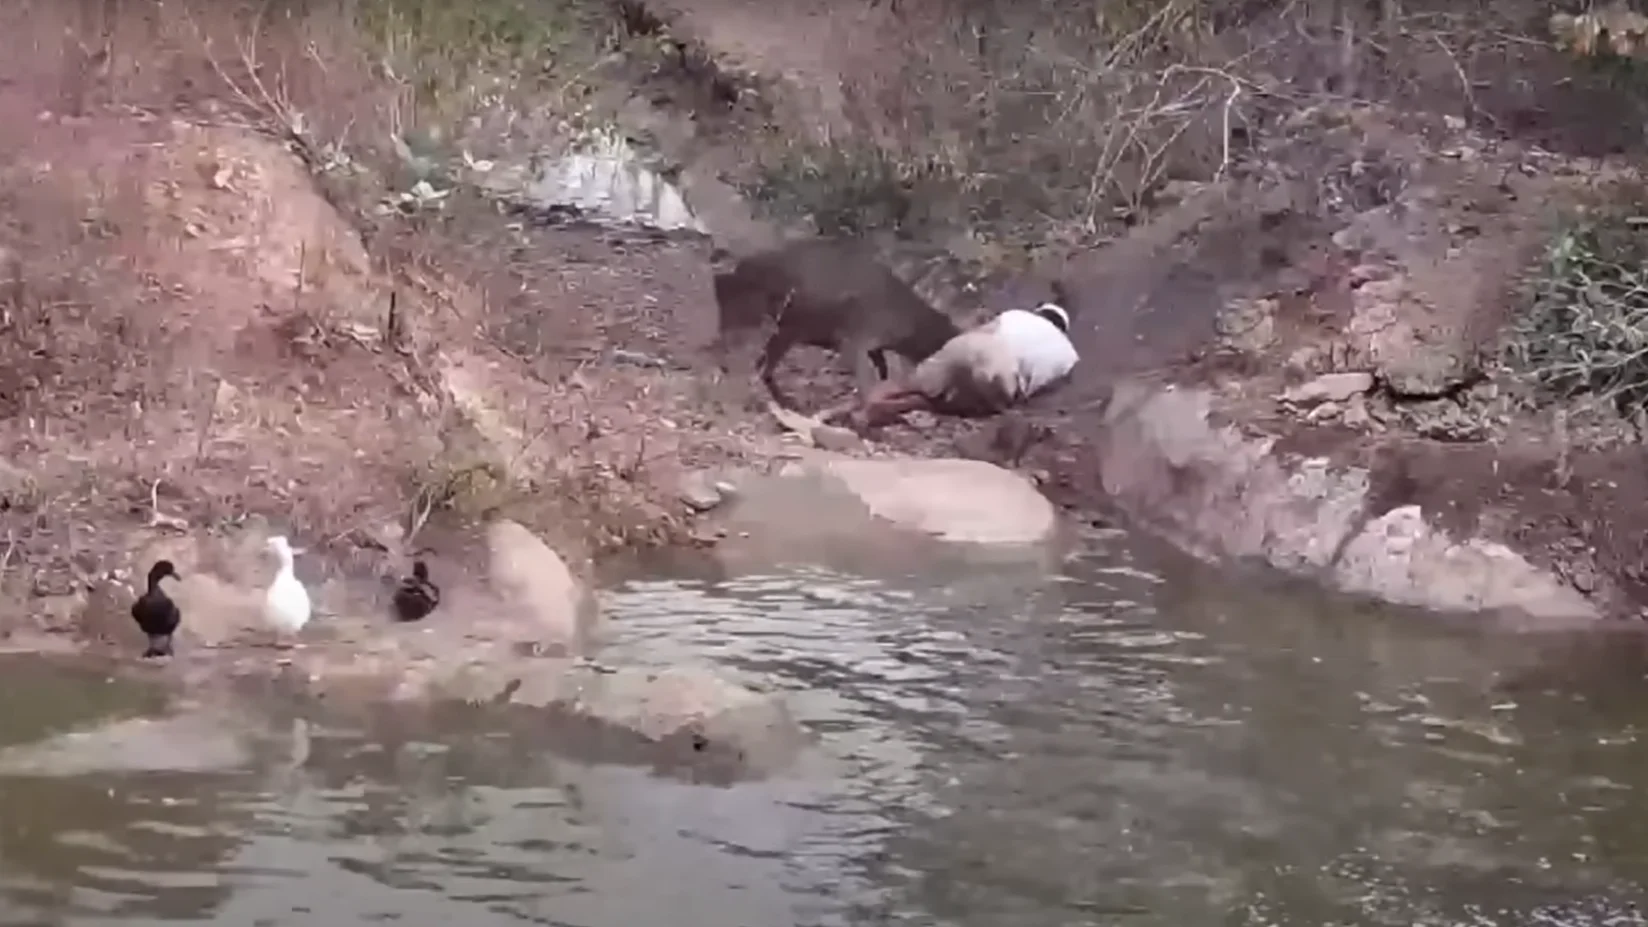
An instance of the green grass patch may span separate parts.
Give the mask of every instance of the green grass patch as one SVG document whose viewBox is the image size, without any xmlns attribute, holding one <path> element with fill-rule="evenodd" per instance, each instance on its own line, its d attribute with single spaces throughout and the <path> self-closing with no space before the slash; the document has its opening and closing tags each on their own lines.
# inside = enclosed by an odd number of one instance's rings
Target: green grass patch
<svg viewBox="0 0 1648 927">
<path fill-rule="evenodd" d="M 774 134 L 770 144 L 757 148 L 762 156 L 753 182 L 745 186 L 745 193 L 764 209 L 781 216 L 808 215 L 823 235 L 861 235 L 882 229 L 909 234 L 963 218 L 954 212 L 962 203 L 963 180 L 940 162 L 904 161 L 872 146 L 810 145 L 783 141 Z"/>
<path fill-rule="evenodd" d="M 1648 407 L 1648 204 L 1578 213 L 1552 237 L 1543 260 L 1532 275 L 1529 305 L 1516 321 L 1508 345 L 1509 363 L 1546 395 L 1564 399 L 1584 398 L 1630 415 Z"/>
<path fill-rule="evenodd" d="M 616 18 L 602 0 L 484 0 L 458 4 L 447 0 L 361 0 L 355 23 L 372 49 L 385 76 L 402 87 L 413 123 L 449 127 L 478 111 L 519 104 L 530 98 L 532 106 L 560 113 L 578 108 L 575 101 L 591 94 L 596 85 L 595 72 L 615 45 Z"/>
</svg>

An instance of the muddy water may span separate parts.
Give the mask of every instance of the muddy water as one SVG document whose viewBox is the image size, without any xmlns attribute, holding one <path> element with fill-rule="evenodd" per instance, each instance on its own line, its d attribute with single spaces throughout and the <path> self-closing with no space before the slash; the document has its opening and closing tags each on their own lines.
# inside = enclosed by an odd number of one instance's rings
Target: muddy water
<svg viewBox="0 0 1648 927">
<path fill-rule="evenodd" d="M 239 926 L 370 922 L 705 927 L 849 924 L 1064 925 L 1641 924 L 1632 906 L 1648 878 L 1648 661 L 1634 636 L 1591 644 L 1451 629 L 1192 568 L 1114 536 L 1096 538 L 1060 581 L 1032 590 L 975 576 L 936 589 L 919 581 L 870 583 L 816 569 L 718 582 L 685 575 L 626 584 L 611 596 L 616 658 L 666 663 L 702 661 L 782 687 L 820 738 L 820 748 L 786 779 L 713 787 L 581 759 L 476 714 L 376 717 L 366 722 L 275 704 L 220 706 L 149 725 L 124 719 L 158 709 L 152 693 L 13 657 L 0 664 L 0 739 L 14 746 L 106 718 L 123 734 L 54 741 L 56 751 L 0 750 L 0 924 L 136 925 L 182 920 Z"/>
</svg>

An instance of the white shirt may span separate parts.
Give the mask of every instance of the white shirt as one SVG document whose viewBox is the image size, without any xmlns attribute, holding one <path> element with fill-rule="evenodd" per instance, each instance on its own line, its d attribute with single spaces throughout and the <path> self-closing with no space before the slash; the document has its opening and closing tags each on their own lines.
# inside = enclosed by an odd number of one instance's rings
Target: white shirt
<svg viewBox="0 0 1648 927">
<path fill-rule="evenodd" d="M 958 334 L 939 351 L 916 367 L 909 380 L 915 390 L 950 405 L 960 405 L 984 412 L 1000 411 L 1034 396 L 1068 375 L 1079 358 L 1065 333 L 1050 320 L 1034 311 L 1010 310 L 981 325 Z"/>
<path fill-rule="evenodd" d="M 1069 374 L 1079 359 L 1078 355 L 1067 335 L 1053 322 L 1037 312 L 1014 309 L 1002 313 L 993 322 L 997 335 L 1017 361 L 1017 378 L 1014 391 L 1015 402 L 1027 400 L 1061 380 Z"/>
</svg>

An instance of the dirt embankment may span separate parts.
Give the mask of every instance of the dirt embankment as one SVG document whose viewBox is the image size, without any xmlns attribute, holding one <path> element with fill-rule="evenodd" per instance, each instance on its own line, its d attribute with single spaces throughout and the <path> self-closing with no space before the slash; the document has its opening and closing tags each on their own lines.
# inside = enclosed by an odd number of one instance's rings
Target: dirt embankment
<svg viewBox="0 0 1648 927">
<path fill-rule="evenodd" d="M 10 51 L 0 72 L 0 296 L 0 649 L 99 660 L 112 671 L 154 675 L 205 700 L 269 686 L 378 709 L 386 702 L 481 702 L 523 715 L 537 733 L 560 721 L 689 770 L 747 774 L 789 762 L 807 739 L 779 699 L 702 671 L 605 666 L 585 659 L 600 611 L 586 587 L 592 559 L 619 549 L 693 541 L 683 478 L 706 468 L 760 467 L 784 448 L 744 418 L 745 391 L 719 388 L 695 361 L 713 320 L 707 243 L 636 230 L 575 227 L 498 200 L 465 180 L 489 156 L 528 164 L 566 140 L 591 68 L 608 55 L 609 10 L 568 5 L 557 18 L 500 19 L 500 9 L 377 0 L 359 4 L 226 4 L 12 5 L 0 17 Z M 315 609 L 297 648 L 275 653 L 259 613 L 272 566 L 264 538 L 289 535 Z M 128 609 L 142 575 L 156 558 L 174 560 L 184 577 L 167 588 L 186 614 L 173 659 L 144 662 Z M 443 608 L 418 625 L 391 622 L 386 600 L 415 553 L 428 561 L 443 591 Z"/>
<path fill-rule="evenodd" d="M 1056 497 L 1082 508 L 1117 502 L 1197 549 L 1325 570 L 1365 556 L 1356 531 L 1410 508 L 1443 533 L 1501 542 L 1612 612 L 1629 611 L 1644 592 L 1635 519 L 1648 520 L 1629 462 L 1635 426 L 1546 401 L 1497 361 L 1525 269 L 1537 263 L 1566 205 L 1634 176 L 1629 163 L 1585 160 L 1641 140 L 1618 135 L 1633 102 L 1565 71 L 1559 55 L 1441 11 L 1363 22 L 1309 3 L 1219 16 L 1195 3 L 1122 4 L 1113 19 L 1075 19 L 1056 4 L 808 4 L 723 2 L 567 3 L 507 21 L 441 4 L 379 1 L 266 18 L 261 6 L 127 5 L 95 14 L 26 3 L 5 24 L 36 52 L 0 62 L 0 119 L 29 128 L 0 143 L 7 207 L 0 234 L 8 274 L 0 351 L 0 437 L 11 449 L 1 505 L 10 626 L 95 632 L 85 590 L 143 567 L 130 559 L 161 534 L 223 531 L 255 514 L 342 568 L 392 575 L 416 545 L 459 546 L 465 524 L 504 515 L 536 529 L 575 564 L 606 549 L 691 539 L 682 476 L 706 466 L 761 466 L 784 452 L 776 434 L 749 413 L 750 385 L 714 382 L 699 350 L 711 334 L 708 242 L 568 226 L 502 207 L 455 180 L 455 165 L 534 157 L 588 126 L 615 122 L 678 163 L 695 207 L 719 198 L 742 232 L 779 227 L 871 236 L 942 306 L 962 314 L 1039 298 L 1050 274 L 1072 283 L 1082 368 L 1075 382 L 1023 416 L 1051 431 L 1022 461 Z M 1162 518 L 1211 500 L 1252 509 L 1234 453 L 1104 472 L 1116 429 L 1108 398 L 1124 378 L 1206 393 L 1207 427 L 1233 423 L 1231 448 L 1257 448 L 1289 487 L 1309 459 L 1349 475 L 1349 495 L 1322 490 L 1310 505 L 1344 515 L 1329 542 L 1295 524 Z M 993 423 L 940 422 L 884 434 L 889 451 L 1005 457 L 1014 441 Z M 785 372 L 821 407 L 847 385 L 800 351 Z M 1621 119 L 1571 121 L 1575 106 L 1614 107 Z M 1240 524 L 1240 543 L 1190 527 Z"/>
<path fill-rule="evenodd" d="M 502 51 L 464 65 L 427 55 L 431 73 L 383 74 L 364 26 L 322 3 L 304 17 L 257 21 L 262 5 L 128 5 L 97 16 L 26 3 L 5 14 L 19 53 L 0 63 L 0 115 L 13 129 L 0 144 L 0 264 L 5 268 L 0 310 L 0 601 L 0 634 L 52 632 L 131 643 L 120 592 L 149 566 L 135 559 L 167 537 L 230 534 L 252 519 L 308 548 L 310 569 L 397 576 L 416 547 L 460 558 L 467 525 L 504 516 L 532 527 L 581 573 L 593 557 L 630 546 L 690 540 L 681 478 L 698 468 L 763 462 L 779 445 L 726 410 L 744 396 L 716 392 L 692 365 L 693 352 L 710 334 L 708 245 L 646 234 L 569 228 L 525 220 L 475 192 L 443 183 L 438 207 L 405 195 L 419 178 L 402 141 L 506 104 L 478 93 L 417 101 L 409 84 L 460 86 L 481 66 L 503 69 Z"/>
<path fill-rule="evenodd" d="M 892 253 L 984 287 L 923 285 L 942 305 L 962 311 L 1023 301 L 1044 292 L 1033 276 L 1060 275 L 1072 284 L 1083 365 L 1073 385 L 1027 412 L 1053 433 L 1023 460 L 1056 497 L 1083 508 L 1115 503 L 1203 554 L 1251 557 L 1377 596 L 1446 609 L 1501 608 L 1546 616 L 1635 615 L 1648 601 L 1640 415 L 1581 376 L 1551 376 L 1554 338 L 1569 359 L 1593 356 L 1584 326 L 1628 332 L 1628 314 L 1600 319 L 1572 307 L 1598 288 L 1551 278 L 1583 208 L 1641 197 L 1639 100 L 1551 42 L 1542 8 L 1508 1 L 1461 14 L 1443 7 L 1354 12 L 1315 3 L 1212 10 L 1195 3 L 1122 4 L 1093 20 L 1045 4 L 853 4 L 822 14 L 804 4 L 660 0 L 631 6 L 630 30 L 664 38 L 653 102 L 690 112 L 696 129 L 673 153 L 717 169 L 777 219 L 828 232 L 881 235 Z M 1125 427 L 1107 400 L 1120 382 L 1193 394 L 1191 427 Z M 999 453 L 994 424 L 943 423 L 885 437 L 907 451 Z M 1536 297 L 1561 285 L 1581 296 L 1555 308 Z M 1169 433 L 1182 443 L 1141 448 Z"/>
</svg>

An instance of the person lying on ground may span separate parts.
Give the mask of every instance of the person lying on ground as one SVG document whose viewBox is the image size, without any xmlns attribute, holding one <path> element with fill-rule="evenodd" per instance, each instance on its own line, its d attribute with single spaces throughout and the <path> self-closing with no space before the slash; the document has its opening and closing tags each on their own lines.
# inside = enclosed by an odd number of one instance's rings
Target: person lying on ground
<svg viewBox="0 0 1648 927">
<path fill-rule="evenodd" d="M 901 379 L 881 383 L 864 396 L 832 411 L 825 420 L 856 417 L 861 428 L 875 428 L 913 410 L 927 410 L 940 414 L 975 417 L 994 415 L 1046 392 L 1067 380 L 1079 357 L 1069 338 L 1069 313 L 1062 307 L 1049 301 L 1032 311 L 1012 309 L 956 336 Z"/>
</svg>

